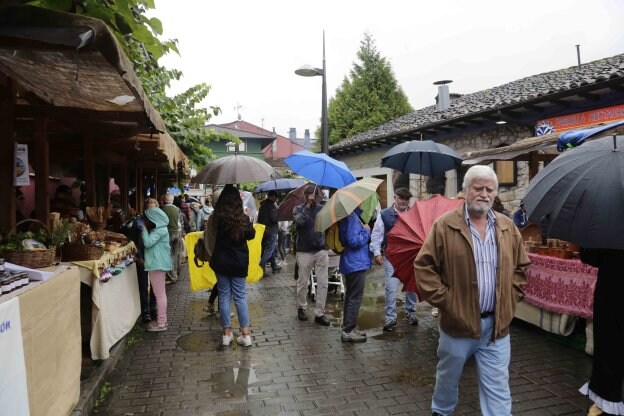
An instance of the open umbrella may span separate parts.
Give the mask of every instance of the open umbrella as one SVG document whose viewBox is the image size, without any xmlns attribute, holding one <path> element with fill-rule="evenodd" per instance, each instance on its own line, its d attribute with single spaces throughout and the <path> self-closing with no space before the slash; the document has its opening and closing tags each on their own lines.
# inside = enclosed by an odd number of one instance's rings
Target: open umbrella
<svg viewBox="0 0 624 416">
<path fill-rule="evenodd" d="M 290 192 L 281 203 L 278 208 L 278 212 L 277 213 L 279 221 L 293 221 L 293 211 L 296 206 L 301 204 L 305 202 L 305 198 L 304 191 L 308 184 L 306 184 Z M 315 189 L 315 202 L 320 203 L 323 199 L 323 195 L 321 187 L 317 186 Z"/>
<path fill-rule="evenodd" d="M 315 220 L 315 231 L 322 232 L 329 228 L 334 223 L 335 223 L 351 214 L 354 210 L 369 198 L 376 196 L 376 190 L 383 180 L 375 178 L 364 178 L 340 189 L 336 191 L 322 209 L 318 213 Z"/>
<path fill-rule="evenodd" d="M 462 159 L 453 149 L 445 145 L 428 140 L 422 141 L 416 140 L 399 144 L 391 148 L 382 158 L 381 166 L 394 169 L 404 173 L 411 173 L 418 174 L 429 177 L 433 177 L 452 169 L 456 169 L 461 165 Z"/>
<path fill-rule="evenodd" d="M 387 248 L 385 253 L 386 257 L 394 267 L 395 274 L 404 285 L 404 291 L 415 292 L 416 288 L 413 263 L 433 224 L 441 215 L 462 205 L 464 201 L 460 199 L 449 199 L 440 195 L 437 195 L 427 200 L 419 200 L 406 212 L 400 214 L 396 223 L 387 235 Z"/>
<path fill-rule="evenodd" d="M 542 170 L 531 180 L 527 194 L 523 200 L 530 219 L 534 222 L 542 225 L 548 235 L 576 243 L 586 248 L 601 248 L 624 249 L 624 222 L 621 217 L 624 210 L 624 136 L 613 136 L 585 143 L 562 154 Z"/>
<path fill-rule="evenodd" d="M 306 183 L 305 181 L 300 179 L 286 178 L 276 179 L 264 182 L 260 184 L 254 189 L 253 193 L 258 193 L 272 191 L 291 191 L 298 188 L 302 186 Z"/>
<path fill-rule="evenodd" d="M 210 163 L 203 168 L 196 176 L 191 179 L 191 182 L 201 184 L 233 184 L 268 181 L 274 177 L 274 169 L 264 161 L 260 159 L 236 154 L 231 156 L 227 156 Z"/>
<path fill-rule="evenodd" d="M 318 184 L 329 187 L 336 188 L 340 188 L 356 181 L 354 176 L 345 163 L 332 158 L 323 153 L 313 153 L 307 150 L 303 150 L 294 153 L 284 159 L 284 162 L 296 173 Z"/>
</svg>

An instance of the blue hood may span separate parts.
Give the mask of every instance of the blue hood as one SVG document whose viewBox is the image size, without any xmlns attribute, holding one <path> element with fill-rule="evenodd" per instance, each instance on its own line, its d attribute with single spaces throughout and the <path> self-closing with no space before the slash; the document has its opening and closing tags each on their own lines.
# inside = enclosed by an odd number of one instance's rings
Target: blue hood
<svg viewBox="0 0 624 416">
<path fill-rule="evenodd" d="M 159 208 L 148 208 L 144 213 L 149 220 L 155 224 L 156 228 L 163 227 L 167 227 L 169 223 L 169 219 L 165 212 Z"/>
</svg>

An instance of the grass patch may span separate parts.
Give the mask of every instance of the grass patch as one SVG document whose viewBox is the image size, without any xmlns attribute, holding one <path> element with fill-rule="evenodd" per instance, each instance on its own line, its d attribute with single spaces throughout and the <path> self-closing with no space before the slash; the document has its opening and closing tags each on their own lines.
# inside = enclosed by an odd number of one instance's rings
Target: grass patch
<svg viewBox="0 0 624 416">
<path fill-rule="evenodd" d="M 127 337 L 127 346 L 130 347 L 137 345 L 138 345 L 143 341 L 143 337 L 145 333 L 145 330 L 137 323 L 128 334 Z"/>
<path fill-rule="evenodd" d="M 99 396 L 95 403 L 95 408 L 97 408 L 102 404 L 103 404 L 106 399 L 108 395 L 114 391 L 114 387 L 108 382 L 105 382 L 102 386 L 100 390 Z"/>
</svg>

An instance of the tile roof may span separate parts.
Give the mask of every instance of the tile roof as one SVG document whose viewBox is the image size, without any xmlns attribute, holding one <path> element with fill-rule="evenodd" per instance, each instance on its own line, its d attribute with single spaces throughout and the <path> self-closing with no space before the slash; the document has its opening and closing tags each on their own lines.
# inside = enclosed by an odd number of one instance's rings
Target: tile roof
<svg viewBox="0 0 624 416">
<path fill-rule="evenodd" d="M 346 149 L 354 145 L 366 143 L 380 138 L 395 135 L 410 130 L 420 129 L 433 124 L 437 124 L 474 114 L 484 112 L 490 112 L 510 106 L 530 102 L 554 94 L 624 77 L 624 54 L 614 56 L 584 64 L 580 68 L 576 66 L 531 76 L 492 88 L 460 96 L 451 100 L 449 109 L 441 111 L 434 105 L 423 108 L 346 139 L 330 147 L 330 151 Z"/>
</svg>

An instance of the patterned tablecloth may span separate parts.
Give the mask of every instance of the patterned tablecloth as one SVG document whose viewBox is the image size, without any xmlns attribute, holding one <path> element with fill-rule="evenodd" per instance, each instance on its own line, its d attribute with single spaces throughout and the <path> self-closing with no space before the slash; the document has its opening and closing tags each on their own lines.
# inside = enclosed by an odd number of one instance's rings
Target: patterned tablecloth
<svg viewBox="0 0 624 416">
<path fill-rule="evenodd" d="M 529 257 L 532 263 L 527 270 L 528 283 L 525 288 L 525 301 L 538 307 L 549 311 L 577 316 L 584 318 L 593 318 L 593 296 L 598 269 L 583 263 L 579 260 L 575 259 L 568 260 L 534 254 L 529 253 Z"/>
</svg>

